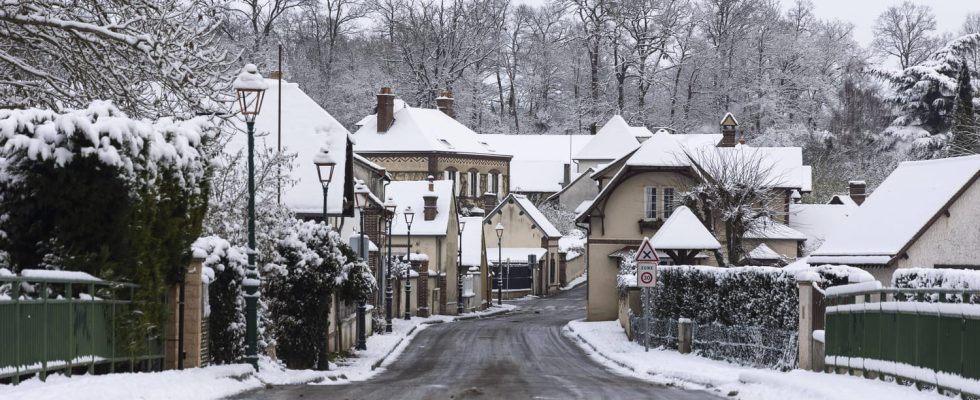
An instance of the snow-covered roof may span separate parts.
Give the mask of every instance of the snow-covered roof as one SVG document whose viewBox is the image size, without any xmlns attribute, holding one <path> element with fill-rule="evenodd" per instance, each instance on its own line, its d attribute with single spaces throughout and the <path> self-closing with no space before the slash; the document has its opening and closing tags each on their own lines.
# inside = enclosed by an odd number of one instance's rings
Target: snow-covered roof
<svg viewBox="0 0 980 400">
<path fill-rule="evenodd" d="M 411 206 L 414 216 L 411 231 L 412 235 L 446 235 L 451 218 L 453 197 L 453 182 L 446 180 L 432 181 L 433 191 L 429 192 L 429 181 L 394 181 L 389 184 L 385 192 L 397 205 L 396 214 L 392 228 L 392 235 L 407 235 L 407 228 L 404 216 L 405 208 Z M 423 196 L 434 194 L 438 196 L 436 201 L 437 213 L 434 219 L 427 222 L 424 217 L 424 201 Z"/>
<path fill-rule="evenodd" d="M 645 141 L 635 153 L 626 160 L 626 165 L 633 166 L 668 167 L 683 167 L 691 165 L 687 153 L 695 155 L 700 153 L 696 149 L 709 148 L 714 148 L 723 136 L 719 134 L 672 134 L 666 131 L 658 132 L 649 139 Z"/>
<path fill-rule="evenodd" d="M 848 217 L 857 209 L 857 205 L 817 204 L 789 204 L 790 222 L 789 227 L 801 232 L 807 236 L 806 247 L 812 250 L 818 246 L 837 229 L 844 224 Z"/>
<path fill-rule="evenodd" d="M 720 244 L 688 207 L 680 205 L 657 231 L 650 240 L 651 244 L 655 249 L 672 250 L 683 250 L 716 249 L 721 248 Z"/>
<path fill-rule="evenodd" d="M 296 154 L 290 174 L 295 183 L 292 187 L 283 187 L 282 202 L 295 213 L 321 213 L 323 208 L 323 196 L 322 189 L 313 160 L 322 147 L 327 147 L 336 165 L 329 188 L 328 211 L 333 214 L 342 212 L 345 180 L 346 150 L 349 131 L 312 99 L 295 83 L 282 81 L 281 137 L 282 151 Z M 255 121 L 256 147 L 276 150 L 279 130 L 279 81 L 266 79 L 267 87 L 262 108 Z M 239 121 L 241 131 L 236 133 L 224 150 L 230 154 L 240 153 L 245 157 L 247 150 L 247 139 L 244 122 Z"/>
<path fill-rule="evenodd" d="M 761 243 L 754 249 L 749 252 L 746 256 L 747 259 L 762 261 L 779 260 L 783 258 L 783 256 L 773 250 L 767 245 L 765 243 Z"/>
<path fill-rule="evenodd" d="M 847 194 L 839 194 L 831 197 L 827 204 L 838 205 L 842 205 L 856 207 L 860 206 Z"/>
<path fill-rule="evenodd" d="M 561 184 L 564 178 L 564 164 L 572 164 L 572 156 L 581 150 L 592 139 L 591 135 L 519 135 L 479 134 L 478 139 L 487 143 L 501 154 L 513 155 L 510 165 L 510 191 L 525 192 L 556 192 L 562 189 Z"/>
<path fill-rule="evenodd" d="M 876 261 L 897 256 L 936 215 L 942 211 L 967 184 L 974 183 L 980 171 L 980 155 L 933 160 L 903 162 L 878 187 L 835 233 L 827 238 L 823 245 L 811 254 L 821 262 L 846 263 L 832 260 L 849 256 L 876 257 Z"/>
<path fill-rule="evenodd" d="M 800 190 L 804 192 L 811 192 L 813 184 L 812 173 L 813 173 L 812 166 L 806 165 L 801 166 L 801 186 Z"/>
<path fill-rule="evenodd" d="M 652 137 L 653 133 L 647 127 L 643 126 L 638 126 L 636 127 L 630 127 L 632 134 L 637 138 L 647 138 Z"/>
<path fill-rule="evenodd" d="M 614 115 L 592 138 L 589 142 L 582 150 L 575 154 L 574 158 L 578 160 L 612 160 L 618 158 L 624 154 L 637 148 L 639 144 L 632 127 L 619 115 Z"/>
<path fill-rule="evenodd" d="M 492 248 L 487 248 L 487 259 L 488 263 L 494 263 L 498 262 L 498 254 L 505 262 L 509 261 L 517 263 L 523 262 L 526 263 L 529 255 L 534 255 L 540 261 L 548 251 L 543 248 L 522 248 L 504 247 L 500 249 L 494 247 Z"/>
<path fill-rule="evenodd" d="M 506 157 L 469 128 L 439 110 L 395 106 L 393 125 L 385 132 L 377 132 L 377 114 L 367 116 L 358 122 L 359 128 L 354 134 L 356 140 L 355 151 L 364 153 L 381 152 L 444 152 Z"/>
<path fill-rule="evenodd" d="M 514 193 L 511 193 L 501 201 L 492 211 L 488 213 L 484 219 L 490 218 L 493 215 L 501 210 L 505 206 L 510 203 L 509 200 L 513 199 L 515 203 L 524 211 L 537 227 L 541 229 L 545 237 L 552 238 L 557 238 L 562 236 L 561 232 L 555 227 L 533 203 L 527 196 Z"/>
<path fill-rule="evenodd" d="M 722 118 L 720 122 L 720 125 L 724 126 L 725 125 L 739 125 L 738 121 L 737 120 L 731 112 L 727 112 Z"/>
<path fill-rule="evenodd" d="M 744 238 L 749 239 L 753 239 L 764 240 L 768 239 L 775 240 L 806 240 L 808 236 L 784 224 L 770 220 L 766 221 L 758 221 L 745 233 Z"/>
<path fill-rule="evenodd" d="M 594 168 L 588 168 L 587 170 L 572 177 L 571 181 L 567 185 L 563 187 L 558 191 L 552 194 L 545 199 L 545 201 L 550 201 L 557 198 L 564 192 L 575 185 L 579 180 L 590 177 L 595 170 Z M 595 184 L 594 182 L 591 184 Z"/>
<path fill-rule="evenodd" d="M 585 200 L 576 207 L 573 212 L 574 212 L 577 216 L 584 212 L 593 204 L 594 200 Z"/>
<path fill-rule="evenodd" d="M 483 236 L 483 217 L 459 217 L 464 224 L 462 235 L 461 247 L 462 253 L 462 262 L 464 266 L 479 266 L 482 264 Z"/>
</svg>

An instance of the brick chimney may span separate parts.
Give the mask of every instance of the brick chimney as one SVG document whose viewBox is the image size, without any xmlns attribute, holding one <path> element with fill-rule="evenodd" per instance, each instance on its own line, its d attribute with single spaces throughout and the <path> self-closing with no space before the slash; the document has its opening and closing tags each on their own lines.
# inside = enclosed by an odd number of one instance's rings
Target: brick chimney
<svg viewBox="0 0 980 400">
<path fill-rule="evenodd" d="M 717 147 L 735 147 L 736 143 L 736 129 L 738 125 L 737 121 L 731 113 L 726 113 L 721 122 L 721 132 L 723 136 L 722 140 L 718 143 Z"/>
<path fill-rule="evenodd" d="M 566 187 L 570 184 L 571 178 L 571 168 L 570 164 L 566 163 L 563 166 L 563 178 L 562 185 L 560 185 L 564 188 Z"/>
<path fill-rule="evenodd" d="M 377 95 L 377 106 L 376 110 L 377 116 L 377 129 L 379 133 L 384 133 L 390 128 L 393 122 L 394 104 L 394 99 L 395 97 L 393 91 L 390 87 L 382 87 L 380 91 Z"/>
<path fill-rule="evenodd" d="M 865 200 L 867 196 L 866 189 L 866 181 L 849 181 L 848 185 L 849 189 L 849 195 L 854 202 L 858 205 L 861 205 Z"/>
<path fill-rule="evenodd" d="M 495 208 L 497 204 L 497 194 L 491 193 L 485 193 L 482 197 L 483 207 L 486 212 L 488 212 Z"/>
<path fill-rule="evenodd" d="M 437 201 L 438 197 L 434 191 L 434 177 L 430 175 L 428 178 L 428 193 L 423 196 L 424 203 L 423 216 L 425 221 L 433 221 L 438 213 L 437 206 Z"/>
<path fill-rule="evenodd" d="M 437 109 L 441 111 L 450 117 L 455 118 L 454 104 L 454 100 L 453 95 L 449 90 L 441 92 L 440 96 L 436 98 Z"/>
</svg>

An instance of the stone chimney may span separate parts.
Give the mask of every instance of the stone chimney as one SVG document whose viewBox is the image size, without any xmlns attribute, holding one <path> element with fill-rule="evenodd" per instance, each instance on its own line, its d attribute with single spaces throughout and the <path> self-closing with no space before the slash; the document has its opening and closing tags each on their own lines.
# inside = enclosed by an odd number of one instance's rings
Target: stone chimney
<svg viewBox="0 0 980 400">
<path fill-rule="evenodd" d="M 482 199 L 484 211 L 488 212 L 492 210 L 496 207 L 497 203 L 497 194 L 491 193 L 487 193 L 483 194 Z"/>
<path fill-rule="evenodd" d="M 424 203 L 423 216 L 425 221 L 433 221 L 438 213 L 437 206 L 437 201 L 438 197 L 434 191 L 434 178 L 430 175 L 428 178 L 428 192 L 423 197 Z"/>
<path fill-rule="evenodd" d="M 437 109 L 441 111 L 450 117 L 455 118 L 454 104 L 454 100 L 453 95 L 449 90 L 441 92 L 440 96 L 436 98 Z"/>
<path fill-rule="evenodd" d="M 377 95 L 377 106 L 376 110 L 377 116 L 377 129 L 379 133 L 384 133 L 390 128 L 393 122 L 394 104 L 394 99 L 395 97 L 393 91 L 390 87 L 382 87 L 380 91 Z"/>
<path fill-rule="evenodd" d="M 736 144 L 736 129 L 738 125 L 737 121 L 731 113 L 726 113 L 721 122 L 721 132 L 723 136 L 722 140 L 718 143 L 717 147 L 734 147 Z"/>
<path fill-rule="evenodd" d="M 848 185 L 849 187 L 849 195 L 854 202 L 858 205 L 861 205 L 865 200 L 867 196 L 866 189 L 866 181 L 849 181 Z"/>
</svg>

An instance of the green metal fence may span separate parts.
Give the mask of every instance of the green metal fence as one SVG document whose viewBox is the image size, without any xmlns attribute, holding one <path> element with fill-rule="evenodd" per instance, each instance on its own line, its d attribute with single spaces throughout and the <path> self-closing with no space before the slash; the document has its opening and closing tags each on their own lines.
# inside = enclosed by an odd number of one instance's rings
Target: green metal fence
<svg viewBox="0 0 980 400">
<path fill-rule="evenodd" d="M 882 376 L 890 376 L 912 382 L 919 386 L 934 386 L 942 390 L 980 396 L 980 340 L 980 290 L 918 289 L 900 289 L 888 288 L 828 294 L 825 299 L 827 303 L 825 334 L 826 363 L 829 369 L 851 372 L 857 371 L 872 372 Z"/>
<path fill-rule="evenodd" d="M 121 335 L 121 326 L 135 308 L 132 300 L 136 285 L 102 281 L 5 276 L 0 279 L 0 344 L 0 380 L 18 383 L 24 377 L 37 375 L 43 380 L 51 372 L 60 371 L 70 376 L 74 372 L 114 372 L 118 369 L 133 370 L 162 369 L 163 350 L 160 338 L 142 338 L 138 347 Z"/>
</svg>

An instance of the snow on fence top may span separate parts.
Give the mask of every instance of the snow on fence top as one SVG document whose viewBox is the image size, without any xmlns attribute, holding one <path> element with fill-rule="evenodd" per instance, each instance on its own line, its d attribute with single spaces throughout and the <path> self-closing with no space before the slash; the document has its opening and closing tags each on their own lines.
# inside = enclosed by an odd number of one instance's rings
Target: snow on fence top
<svg viewBox="0 0 980 400">
<path fill-rule="evenodd" d="M 980 271 L 974 270 L 943 269 L 927 268 L 909 268 L 907 269 L 899 269 L 894 272 L 892 280 L 892 285 L 897 288 L 911 288 L 915 289 L 922 288 L 963 289 L 971 289 L 975 290 L 980 289 Z"/>
<path fill-rule="evenodd" d="M 59 280 L 85 282 L 89 282 L 94 283 L 103 282 L 103 280 L 95 277 L 87 273 L 79 271 L 63 271 L 51 270 L 29 269 L 20 270 L 20 275 L 25 278 L 42 281 L 45 280 Z"/>
</svg>

